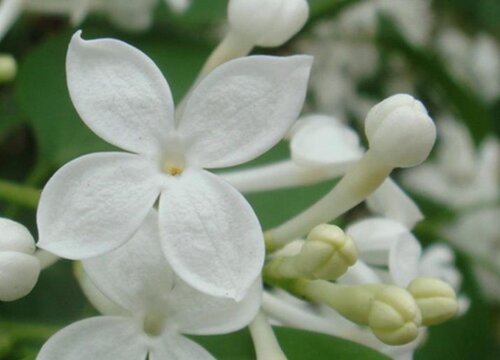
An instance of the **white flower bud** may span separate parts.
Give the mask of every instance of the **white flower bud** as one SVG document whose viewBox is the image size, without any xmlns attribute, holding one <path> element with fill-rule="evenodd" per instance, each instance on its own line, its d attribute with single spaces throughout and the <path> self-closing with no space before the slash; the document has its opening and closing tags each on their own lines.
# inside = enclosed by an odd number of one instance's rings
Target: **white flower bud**
<svg viewBox="0 0 500 360">
<path fill-rule="evenodd" d="M 419 164 L 427 158 L 434 144 L 436 137 L 435 125 L 421 102 L 406 94 L 399 94 L 390 97 L 373 107 L 367 115 L 365 126 L 365 130 L 369 143 L 370 149 L 385 163 L 394 167 L 411 167 Z"/>
<path fill-rule="evenodd" d="M 455 316 L 458 310 L 458 304 L 455 292 L 451 286 L 441 280 L 434 278 L 418 278 L 413 280 L 408 287 L 408 291 L 413 295 L 422 314 L 422 321 L 423 325 L 427 326 L 439 324 Z"/>
<path fill-rule="evenodd" d="M 38 259 L 33 255 L 35 250 L 35 242 L 31 234 L 23 225 L 7 219 L 0 218 L 0 301 L 13 301 L 25 296 L 32 290 L 36 283 L 40 272 L 40 264 Z"/>
<path fill-rule="evenodd" d="M 342 229 L 334 225 L 322 224 L 315 227 L 310 233 L 302 248 L 300 255 L 297 260 L 304 273 L 309 274 L 314 278 L 328 280 L 335 280 L 346 272 L 349 266 L 352 266 L 357 260 L 357 250 L 354 242 L 350 236 L 346 235 Z"/>
<path fill-rule="evenodd" d="M 3 83 L 11 81 L 14 79 L 17 73 L 17 65 L 16 61 L 11 55 L 7 55 L 3 54 L 4 55 L 0 55 L 0 83 Z"/>
<path fill-rule="evenodd" d="M 408 343 L 416 339 L 419 333 L 419 327 L 421 324 L 421 313 L 413 297 L 408 291 L 394 286 L 388 286 L 376 294 L 373 300 L 368 317 L 368 324 L 374 335 L 383 342 L 390 345 L 400 345 Z"/>
<path fill-rule="evenodd" d="M 36 248 L 34 239 L 29 231 L 26 227 L 21 224 L 6 218 L 0 218 L 0 251 L 9 251 L 20 252 L 28 254 L 33 254 Z"/>
<path fill-rule="evenodd" d="M 279 46 L 287 41 L 303 27 L 308 17 L 309 11 L 307 0 L 230 0 L 228 7 L 228 19 L 232 30 L 255 45 L 266 47 L 272 47 Z"/>
</svg>

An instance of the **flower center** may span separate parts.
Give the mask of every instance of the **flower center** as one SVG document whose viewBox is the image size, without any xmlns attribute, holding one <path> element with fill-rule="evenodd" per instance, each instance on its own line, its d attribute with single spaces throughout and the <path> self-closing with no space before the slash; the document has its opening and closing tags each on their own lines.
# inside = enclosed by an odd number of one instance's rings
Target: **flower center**
<svg viewBox="0 0 500 360">
<path fill-rule="evenodd" d="M 159 316 L 153 316 L 151 313 L 150 315 L 146 315 L 143 320 L 143 331 L 148 335 L 154 337 L 161 335 L 163 331 L 164 325 L 164 321 L 163 317 Z"/>
<path fill-rule="evenodd" d="M 173 176 L 177 176 L 181 175 L 184 169 L 183 166 L 181 166 L 173 162 L 169 161 L 165 161 L 163 165 L 163 171 L 167 174 Z"/>
</svg>

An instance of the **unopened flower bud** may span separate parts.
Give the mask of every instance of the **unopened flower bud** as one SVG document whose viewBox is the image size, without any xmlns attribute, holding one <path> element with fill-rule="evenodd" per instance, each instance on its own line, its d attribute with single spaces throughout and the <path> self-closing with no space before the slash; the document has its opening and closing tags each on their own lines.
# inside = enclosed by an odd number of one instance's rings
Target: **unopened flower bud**
<svg viewBox="0 0 500 360">
<path fill-rule="evenodd" d="M 458 312 L 458 304 L 455 292 L 451 286 L 441 280 L 434 278 L 417 278 L 410 283 L 408 290 L 414 297 L 421 312 L 423 325 L 427 326 L 439 324 L 453 317 Z"/>
<path fill-rule="evenodd" d="M 314 278 L 328 280 L 335 280 L 346 272 L 349 266 L 352 266 L 357 260 L 357 250 L 354 242 L 350 236 L 346 235 L 342 229 L 337 226 L 328 224 L 322 224 L 317 226 L 312 230 L 303 246 L 299 257 L 298 258 L 299 265 L 304 271 L 307 274 Z"/>
<path fill-rule="evenodd" d="M 411 96 L 406 94 L 397 94 L 386 99 L 371 109 L 366 118 L 365 129 L 370 148 L 382 161 L 394 167 L 411 167 L 419 164 L 427 158 L 434 144 L 436 137 L 436 131 L 435 126 L 422 103 Z"/>
<path fill-rule="evenodd" d="M 375 336 L 384 343 L 391 345 L 400 345 L 408 343 L 416 339 L 419 333 L 418 329 L 421 324 L 421 314 L 419 308 L 411 294 L 407 291 L 401 288 L 394 286 L 388 286 L 375 295 L 368 316 L 368 324 Z"/>
<path fill-rule="evenodd" d="M 17 73 L 17 64 L 15 59 L 10 55 L 7 55 L 3 54 L 1 55 L 0 56 L 0 83 L 3 83 L 11 81 L 14 79 Z"/>
<path fill-rule="evenodd" d="M 7 219 L 0 218 L 0 301 L 13 301 L 25 296 L 32 290 L 36 283 L 40 272 L 40 264 L 38 259 L 33 255 L 35 250 L 35 241 L 29 232 L 23 225 Z"/>
<path fill-rule="evenodd" d="M 231 29 L 242 37 L 255 45 L 266 47 L 272 47 L 279 46 L 287 41 L 303 27 L 308 17 L 309 11 L 307 0 L 230 0 L 228 7 L 228 17 Z"/>
</svg>

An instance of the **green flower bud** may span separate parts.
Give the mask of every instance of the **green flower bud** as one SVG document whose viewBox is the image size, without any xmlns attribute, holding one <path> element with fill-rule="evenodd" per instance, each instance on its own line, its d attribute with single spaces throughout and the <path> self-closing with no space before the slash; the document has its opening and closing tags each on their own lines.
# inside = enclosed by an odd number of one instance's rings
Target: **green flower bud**
<svg viewBox="0 0 500 360">
<path fill-rule="evenodd" d="M 455 316 L 458 310 L 458 304 L 455 292 L 451 286 L 441 280 L 434 278 L 418 278 L 413 280 L 408 287 L 408 291 L 413 295 L 422 314 L 422 321 L 423 325 L 428 326 L 439 324 Z"/>
</svg>

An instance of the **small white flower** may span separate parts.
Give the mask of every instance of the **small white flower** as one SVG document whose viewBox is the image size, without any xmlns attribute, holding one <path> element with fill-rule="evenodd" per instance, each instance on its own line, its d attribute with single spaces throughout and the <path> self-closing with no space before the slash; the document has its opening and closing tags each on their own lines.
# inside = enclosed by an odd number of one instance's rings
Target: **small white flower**
<svg viewBox="0 0 500 360">
<path fill-rule="evenodd" d="M 476 274 L 482 289 L 489 299 L 496 302 L 500 302 L 500 284 L 499 280 L 500 268 L 500 221 L 500 206 L 491 206 L 474 210 L 461 215 L 452 223 L 445 226 L 442 230 L 445 237 L 456 246 L 467 254 L 471 256 Z"/>
<path fill-rule="evenodd" d="M 346 233 L 353 238 L 358 248 L 359 254 L 359 258 L 366 264 L 375 270 L 379 268 L 376 272 L 390 283 L 405 287 L 414 279 L 419 275 L 418 270 L 418 266 L 421 254 L 421 247 L 418 241 L 406 227 L 396 221 L 385 218 L 370 218 L 358 222 L 351 225 L 346 229 Z M 347 280 L 342 277 L 338 280 L 342 282 Z M 348 271 L 346 278 L 350 276 Z"/>
<path fill-rule="evenodd" d="M 37 216 L 40 237 L 39 246 L 62 257 L 80 259 L 100 255 L 125 243 L 136 231 L 158 197 L 162 248 L 174 271 L 192 286 L 213 295 L 240 298 L 259 274 L 264 260 L 264 242 L 260 226 L 253 211 L 242 195 L 224 181 L 203 169 L 232 166 L 251 160 L 269 149 L 281 139 L 298 115 L 304 100 L 311 59 L 305 55 L 283 58 L 260 56 L 238 59 L 222 65 L 202 80 L 188 99 L 182 113 L 175 118 L 173 102 L 169 87 L 159 70 L 149 58 L 136 49 L 120 41 L 108 39 L 83 41 L 77 32 L 71 41 L 67 59 L 67 77 L 71 98 L 82 119 L 94 132 L 107 141 L 130 152 L 112 152 L 87 155 L 72 161 L 58 171 L 43 190 Z"/>
<path fill-rule="evenodd" d="M 125 311 L 112 311 L 112 315 L 99 316 L 79 321 L 59 331 L 46 342 L 38 355 L 37 360 L 105 360 L 114 359 L 127 360 L 144 359 L 149 355 L 150 360 L 189 359 L 215 359 L 204 349 L 181 334 L 203 335 L 220 334 L 234 331 L 248 324 L 256 315 L 260 304 L 262 287 L 259 280 L 254 283 L 247 295 L 241 302 L 209 296 L 192 289 L 174 275 L 161 253 L 156 212 L 150 212 L 143 225 L 132 239 L 122 247 L 103 256 L 84 261 L 83 266 L 90 279 L 101 292 Z"/>
<path fill-rule="evenodd" d="M 35 242 L 32 236 L 26 227 L 14 221 L 4 218 L 0 218 L 0 301 L 13 301 L 25 296 L 33 289 L 37 282 L 40 271 L 40 261 L 34 256 L 35 248 Z"/>
<path fill-rule="evenodd" d="M 487 101 L 493 101 L 498 98 L 500 90 L 500 49 L 495 38 L 485 33 L 480 33 L 471 38 L 461 31 L 461 30 L 449 27 L 444 27 L 437 35 L 435 47 L 437 52 L 441 55 L 455 75 L 471 87 Z"/>
</svg>

